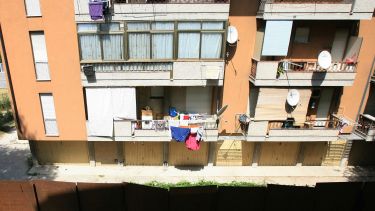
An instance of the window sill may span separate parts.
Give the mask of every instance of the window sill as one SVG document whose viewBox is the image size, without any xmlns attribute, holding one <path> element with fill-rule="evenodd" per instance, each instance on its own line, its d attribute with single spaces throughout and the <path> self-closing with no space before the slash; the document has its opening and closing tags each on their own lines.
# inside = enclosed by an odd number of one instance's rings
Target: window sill
<svg viewBox="0 0 375 211">
<path fill-rule="evenodd" d="M 35 81 L 40 82 L 51 82 L 51 79 L 38 79 Z"/>
</svg>

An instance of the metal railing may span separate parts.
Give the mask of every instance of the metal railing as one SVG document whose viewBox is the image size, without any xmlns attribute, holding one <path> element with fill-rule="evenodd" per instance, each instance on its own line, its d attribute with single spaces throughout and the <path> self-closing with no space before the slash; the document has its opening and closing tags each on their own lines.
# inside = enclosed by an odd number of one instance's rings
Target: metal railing
<svg viewBox="0 0 375 211">
<path fill-rule="evenodd" d="M 176 125 L 171 122 L 179 122 L 180 120 L 135 120 L 131 121 L 132 131 L 137 130 L 149 130 L 162 131 L 169 130 L 170 126 L 174 126 Z M 186 123 L 185 127 L 203 127 L 203 129 L 208 130 L 217 130 L 218 128 L 218 122 L 215 120 L 182 120 L 185 124 Z"/>
<path fill-rule="evenodd" d="M 109 62 L 105 63 L 82 63 L 81 68 L 81 70 L 83 66 L 92 65 L 95 72 L 168 72 L 173 70 L 173 64 L 170 62 L 118 62 Z"/>
<path fill-rule="evenodd" d="M 277 129 L 283 130 L 286 129 L 300 129 L 304 130 L 309 129 L 340 129 L 341 126 L 340 119 L 332 115 L 328 120 L 311 120 L 305 121 L 303 125 L 297 125 L 295 124 L 295 120 L 291 119 L 289 119 L 282 121 L 269 121 L 268 126 L 268 131 L 272 129 L 272 130 Z"/>
<path fill-rule="evenodd" d="M 282 69 L 284 71 L 307 72 L 355 72 L 356 70 L 356 64 L 348 64 L 344 62 L 338 62 L 332 63 L 332 65 L 327 69 L 323 69 L 323 68 L 319 66 L 318 62 L 297 61 L 289 60 L 282 60 L 284 61 L 280 61 L 278 67 Z"/>
<path fill-rule="evenodd" d="M 138 4 L 213 4 L 222 3 L 229 4 L 230 2 L 230 0 L 114 0 L 114 3 L 119 3 Z"/>
<path fill-rule="evenodd" d="M 323 4 L 329 4 L 346 3 L 350 3 L 354 0 L 266 0 L 268 4 L 269 3 L 306 3 Z"/>
<path fill-rule="evenodd" d="M 375 130 L 375 117 L 372 116 L 367 114 L 361 114 L 359 117 L 358 123 L 356 127 L 356 130 L 364 135 L 367 135 L 370 129 L 371 130 Z"/>
</svg>

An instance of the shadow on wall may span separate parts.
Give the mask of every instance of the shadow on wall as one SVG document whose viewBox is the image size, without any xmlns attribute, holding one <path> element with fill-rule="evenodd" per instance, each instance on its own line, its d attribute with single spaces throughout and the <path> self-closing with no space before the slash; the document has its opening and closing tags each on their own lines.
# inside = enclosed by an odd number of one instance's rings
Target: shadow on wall
<svg viewBox="0 0 375 211">
<path fill-rule="evenodd" d="M 260 1 L 258 0 L 249 1 L 247 0 L 232 0 L 230 3 L 230 11 L 229 16 L 256 16 L 256 15 L 258 11 Z"/>
<path fill-rule="evenodd" d="M 162 211 L 174 210 L 183 211 L 215 211 L 234 210 L 239 211 L 246 210 L 267 211 L 276 210 L 287 211 L 302 210 L 307 211 L 320 210 L 360 211 L 375 210 L 375 202 L 373 198 L 375 191 L 375 183 L 319 183 L 315 187 L 307 187 L 272 185 L 265 187 L 240 187 L 211 185 L 207 186 L 159 188 L 125 183 L 121 184 L 75 183 L 38 181 L 28 182 L 10 182 L 2 181 L 0 185 L 0 208 L 4 207 L 8 210 L 52 210 L 56 211 L 63 210 L 116 210 L 141 211 L 145 210 Z"/>
</svg>

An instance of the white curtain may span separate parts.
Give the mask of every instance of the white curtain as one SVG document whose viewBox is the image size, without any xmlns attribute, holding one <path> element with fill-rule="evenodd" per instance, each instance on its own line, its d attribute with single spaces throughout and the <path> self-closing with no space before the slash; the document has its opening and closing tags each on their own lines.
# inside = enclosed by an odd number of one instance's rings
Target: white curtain
<svg viewBox="0 0 375 211">
<path fill-rule="evenodd" d="M 123 58 L 123 36 L 120 34 L 116 35 L 104 35 L 102 36 L 103 48 L 103 52 L 104 60 L 119 60 Z"/>
<path fill-rule="evenodd" d="M 101 26 L 101 31 L 120 31 L 120 24 L 118 23 L 107 23 L 99 25 Z"/>
<path fill-rule="evenodd" d="M 135 88 L 111 88 L 112 103 L 113 119 L 117 120 L 120 119 L 125 119 L 136 120 L 136 93 Z"/>
<path fill-rule="evenodd" d="M 152 34 L 152 58 L 155 59 L 172 59 L 173 55 L 173 34 L 171 33 L 159 33 L 157 34 Z M 157 30 L 170 31 L 172 32 L 174 29 L 174 23 L 172 22 L 155 22 L 153 23 L 152 24 L 152 30 Z"/>
<path fill-rule="evenodd" d="M 200 37 L 200 33 L 179 33 L 178 50 L 178 58 L 199 58 L 199 53 Z"/>
<path fill-rule="evenodd" d="M 150 57 L 150 34 L 148 33 L 129 33 L 129 58 L 132 59 L 149 59 Z"/>
<path fill-rule="evenodd" d="M 108 88 L 86 88 L 86 95 L 88 114 L 88 118 L 89 136 L 102 136 L 113 137 L 113 121 L 112 106 L 111 101 L 112 99 L 111 94 L 111 90 Z"/>
<path fill-rule="evenodd" d="M 181 30 L 200 30 L 201 28 L 201 23 L 199 22 L 182 22 L 178 23 L 178 29 Z"/>
<path fill-rule="evenodd" d="M 220 58 L 221 54 L 222 44 L 222 34 L 214 33 L 206 33 L 202 34 L 202 39 L 201 54 L 201 58 Z"/>
<path fill-rule="evenodd" d="M 41 13 L 40 4 L 39 0 L 26 0 L 25 3 L 27 16 L 41 16 Z"/>
<path fill-rule="evenodd" d="M 135 22 L 133 23 L 127 23 L 127 29 L 130 30 L 150 30 L 150 24 L 146 22 Z"/>
<path fill-rule="evenodd" d="M 40 97 L 41 105 L 42 109 L 46 135 L 58 135 L 58 130 L 56 118 L 54 103 L 54 99 L 52 94 L 41 94 Z"/>
<path fill-rule="evenodd" d="M 205 30 L 220 30 L 224 28 L 224 26 L 223 22 L 203 22 L 202 25 L 202 29 Z"/>
<path fill-rule="evenodd" d="M 152 58 L 155 59 L 172 59 L 173 55 L 173 34 L 159 33 L 161 34 L 153 34 L 152 37 Z"/>
<path fill-rule="evenodd" d="M 79 32 L 96 32 L 98 29 L 98 24 L 94 23 L 81 23 L 80 25 L 79 23 L 77 27 L 78 31 Z"/>
<path fill-rule="evenodd" d="M 36 72 L 36 76 L 37 80 L 50 80 L 47 51 L 44 33 L 38 32 L 34 32 L 30 34 L 32 46 L 35 65 Z"/>
<path fill-rule="evenodd" d="M 100 60 L 101 58 L 101 51 L 99 35 L 79 35 L 80 46 L 81 52 L 81 59 L 84 60 Z"/>
</svg>

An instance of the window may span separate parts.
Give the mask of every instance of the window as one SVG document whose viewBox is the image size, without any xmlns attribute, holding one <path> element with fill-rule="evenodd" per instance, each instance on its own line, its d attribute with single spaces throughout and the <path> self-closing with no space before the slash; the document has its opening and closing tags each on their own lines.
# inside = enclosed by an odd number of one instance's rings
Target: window
<svg viewBox="0 0 375 211">
<path fill-rule="evenodd" d="M 224 22 L 182 22 L 178 24 L 179 35 L 178 48 L 178 58 L 197 59 L 195 58 L 210 59 L 215 59 L 221 58 L 222 50 L 223 32 L 224 26 Z"/>
<path fill-rule="evenodd" d="M 56 136 L 59 134 L 58 129 L 56 118 L 54 103 L 54 99 L 51 93 L 48 94 L 40 94 L 40 99 L 43 117 L 44 121 L 45 133 L 47 136 Z"/>
<path fill-rule="evenodd" d="M 50 80 L 49 68 L 48 63 L 47 51 L 46 47 L 45 36 L 43 32 L 31 32 L 30 35 L 33 53 L 34 59 L 34 64 L 36 72 L 36 76 L 37 80 L 42 80 L 40 81 L 46 80 Z"/>
<path fill-rule="evenodd" d="M 297 43 L 308 43 L 309 39 L 310 29 L 307 27 L 297 27 L 296 29 L 294 41 Z"/>
<path fill-rule="evenodd" d="M 104 61 L 133 60 L 137 61 L 150 60 L 160 60 L 187 59 L 220 59 L 223 55 L 223 39 L 225 31 L 225 26 L 223 21 L 213 21 L 201 22 L 203 21 L 187 22 L 157 21 L 145 21 L 141 22 L 128 22 L 123 25 L 126 27 L 119 27 L 123 24 L 117 23 L 98 24 L 94 23 L 80 23 L 77 25 L 79 38 L 81 61 Z M 126 51 L 123 50 L 125 45 Z M 122 43 L 125 39 L 126 43 Z"/>
<path fill-rule="evenodd" d="M 123 52 L 123 32 L 120 31 L 120 23 L 99 24 L 85 23 L 83 24 L 78 24 L 78 28 L 80 49 L 81 60 L 98 61 L 104 60 L 109 61 L 121 60 L 124 59 Z"/>
<path fill-rule="evenodd" d="M 138 23 L 128 23 L 127 26 L 128 33 L 129 53 L 129 59 L 173 59 L 173 42 L 174 22 L 154 22 L 150 24 L 149 22 L 140 22 Z"/>
<path fill-rule="evenodd" d="M 39 0 L 25 0 L 26 13 L 28 17 L 42 16 L 41 15 L 40 4 Z"/>
</svg>

